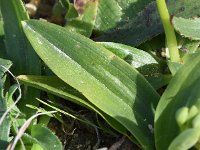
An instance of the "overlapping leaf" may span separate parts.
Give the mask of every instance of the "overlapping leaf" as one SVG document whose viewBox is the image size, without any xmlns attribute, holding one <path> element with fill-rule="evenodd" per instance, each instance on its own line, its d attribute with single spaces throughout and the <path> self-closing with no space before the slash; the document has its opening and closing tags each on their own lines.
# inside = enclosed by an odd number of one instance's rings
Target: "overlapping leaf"
<svg viewBox="0 0 200 150">
<path fill-rule="evenodd" d="M 144 149 L 154 149 L 154 143 L 152 130 L 154 114 L 154 109 L 156 106 L 159 96 L 143 77 L 135 70 L 133 68 L 118 57 L 103 47 L 88 39 L 78 34 L 65 30 L 61 27 L 42 21 L 32 21 L 23 22 L 23 28 L 29 40 L 37 53 L 41 58 L 59 78 L 83 94 L 92 104 L 105 113 L 118 121 L 134 135 Z"/>
<path fill-rule="evenodd" d="M 15 75 L 24 74 L 37 74 L 37 75 L 41 73 L 41 66 L 39 58 L 31 46 L 23 32 L 22 26 L 21 25 L 21 21 L 29 19 L 28 15 L 21 0 L 0 0 L 0 6 L 2 14 L 4 24 L 5 40 L 7 59 L 11 60 L 13 63 L 13 65 L 11 69 Z M 25 106 L 28 103 L 34 105 L 38 105 L 37 102 L 34 97 L 37 97 L 39 94 L 39 92 L 35 90 L 29 88 L 25 91 L 24 95 L 23 100 L 18 103 L 22 112 L 26 112 L 27 116 L 32 115 L 32 110 L 27 110 Z"/>
<path fill-rule="evenodd" d="M 70 5 L 70 8 L 68 12 L 69 13 L 67 18 L 68 22 L 67 23 L 66 28 L 75 32 L 77 32 L 88 37 L 90 37 L 92 33 L 92 31 L 94 27 L 96 18 L 98 2 L 97 0 L 78 0 L 80 1 L 75 1 L 75 9 L 73 5 Z M 68 16 L 73 14 L 71 13 L 77 13 L 77 16 L 73 18 L 71 18 Z M 73 12 L 76 11 L 78 12 Z"/>
<path fill-rule="evenodd" d="M 44 150 L 62 150 L 63 148 L 62 144 L 58 138 L 52 131 L 45 127 L 40 125 L 34 125 L 31 130 L 31 135 L 33 138 L 35 142 L 36 143 L 40 145 L 43 149 Z"/>
<path fill-rule="evenodd" d="M 39 72 L 40 70 L 39 59 L 35 53 L 31 46 L 26 39 L 22 30 L 21 23 L 22 20 L 28 20 L 29 18 L 21 0 L 14 0 L 16 1 L 10 0 L 0 0 L 0 5 L 4 23 L 4 28 L 6 43 L 7 53 L 10 60 L 14 62 L 13 67 L 15 71 L 15 74 L 27 73 L 34 74 Z M 33 66 L 30 68 L 31 64 Z"/>
<path fill-rule="evenodd" d="M 190 19 L 186 19 L 179 17 L 173 17 L 172 22 L 174 27 L 177 32 L 178 32 L 183 36 L 188 38 L 192 40 L 200 40 L 200 18 Z"/>
<path fill-rule="evenodd" d="M 115 29 L 119 27 L 119 28 L 123 25 L 127 23 L 131 19 L 137 16 L 137 13 L 144 9 L 147 4 L 153 0 L 136 0 L 138 1 L 132 0 L 108 0 L 100 0 L 98 6 L 97 18 L 96 20 L 95 27 L 95 31 L 101 32 L 105 32 L 109 30 Z"/>
<path fill-rule="evenodd" d="M 171 76 L 163 73 L 164 67 L 164 65 L 162 61 L 159 61 L 157 60 L 152 56 L 148 53 L 144 51 L 128 46 L 121 44 L 110 42 L 100 42 L 99 44 L 103 45 L 106 48 L 115 54 L 122 59 L 123 59 L 132 66 L 137 69 L 140 73 L 144 75 L 144 76 L 155 89 L 158 89 L 169 83 Z"/>
<path fill-rule="evenodd" d="M 125 13 L 125 17 L 129 19 L 125 20 L 120 20 L 118 24 L 114 28 L 109 30 L 107 33 L 100 37 L 95 40 L 114 42 L 135 46 L 140 44 L 163 32 L 163 28 L 160 19 L 155 2 L 152 2 L 147 5 L 139 5 L 139 9 L 137 13 L 133 16 L 128 16 L 131 14 L 129 13 Z M 200 4 L 198 0 L 168 0 L 168 7 L 171 15 L 174 15 L 187 18 L 200 15 Z M 127 9 L 133 10 L 132 7 L 136 7 L 138 2 L 139 3 L 143 3 L 140 1 L 133 1 L 127 4 Z"/>
<path fill-rule="evenodd" d="M 172 141 L 179 133 L 179 128 L 177 122 L 176 124 L 175 115 L 176 111 L 180 108 L 184 106 L 191 108 L 194 104 L 199 110 L 200 106 L 200 60 L 200 53 L 197 53 L 193 60 L 187 63 L 179 70 L 171 81 L 166 90 L 162 96 L 160 101 L 156 110 L 155 119 L 155 132 L 156 146 L 158 150 L 163 150 L 167 149 L 169 145 Z"/>
<path fill-rule="evenodd" d="M 56 95 L 63 98 L 71 101 L 79 105 L 81 105 L 94 111 L 99 114 L 115 129 L 119 132 L 125 135 L 127 130 L 118 122 L 114 119 L 107 115 L 101 111 L 87 100 L 83 95 L 73 88 L 65 83 L 63 81 L 56 77 L 40 76 L 32 76 L 30 75 L 26 76 L 22 75 L 17 77 L 20 81 L 20 82 L 25 84 L 26 85 L 34 87 Z"/>
<path fill-rule="evenodd" d="M 4 73 L 7 71 L 5 70 L 10 68 L 12 63 L 10 62 L 12 61 L 1 59 L 0 57 L 0 118 L 1 118 L 7 109 L 7 105 L 6 102 L 7 100 L 5 96 L 4 95 L 4 87 L 5 79 L 6 79 L 4 75 Z M 10 119 L 11 118 L 7 117 L 3 120 L 2 124 L 0 124 L 0 149 L 5 149 L 8 144 L 9 140 L 10 128 Z"/>
</svg>

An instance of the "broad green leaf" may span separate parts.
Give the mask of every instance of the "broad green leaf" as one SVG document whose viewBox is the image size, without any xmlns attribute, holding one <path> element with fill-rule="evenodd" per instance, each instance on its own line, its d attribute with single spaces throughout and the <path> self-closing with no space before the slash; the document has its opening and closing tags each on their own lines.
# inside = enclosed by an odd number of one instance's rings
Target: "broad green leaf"
<svg viewBox="0 0 200 150">
<path fill-rule="evenodd" d="M 184 131 L 173 140 L 168 149 L 169 150 L 187 150 L 191 148 L 198 142 L 200 134 L 199 129 L 191 128 L 192 129 L 188 129 Z"/>
<path fill-rule="evenodd" d="M 110 30 L 100 37 L 96 38 L 96 40 L 101 41 L 110 41 L 135 46 L 139 45 L 144 42 L 151 39 L 161 33 L 163 33 L 163 27 L 161 23 L 159 15 L 157 10 L 156 3 L 153 1 L 147 5 L 139 8 L 141 8 L 135 16 L 129 17 L 129 15 L 125 16 L 130 18 L 127 20 L 129 21 L 124 21 L 120 23 L 114 28 Z M 188 18 L 200 15 L 200 5 L 199 0 L 169 0 L 167 1 L 170 14 L 173 15 L 180 17 Z M 131 3 L 130 2 L 128 8 L 135 7 L 136 7 L 137 2 L 140 3 L 140 1 L 135 1 Z M 143 1 L 145 0 L 140 0 Z"/>
<path fill-rule="evenodd" d="M 103 47 L 97 44 L 91 40 L 79 34 L 65 30 L 63 28 L 53 24 L 42 21 L 31 21 L 23 22 L 24 31 L 35 50 L 41 58 L 56 75 L 65 82 L 83 94 L 92 104 L 105 113 L 118 121 L 132 133 L 144 149 L 154 149 L 153 133 L 149 126 L 153 127 L 154 111 L 158 101 L 159 96 L 156 92 L 144 78 L 144 77 L 140 74 L 128 64 L 118 57 Z"/>
<path fill-rule="evenodd" d="M 34 144 L 31 149 L 32 150 L 44 150 L 40 145 L 36 144 Z"/>
<path fill-rule="evenodd" d="M 180 108 L 177 110 L 175 116 L 177 124 L 178 122 L 179 127 L 182 127 L 187 120 L 189 115 L 189 111 L 188 107 L 184 107 Z"/>
<path fill-rule="evenodd" d="M 158 61 L 152 56 L 148 53 L 144 51 L 128 46 L 121 44 L 109 42 L 99 42 L 99 44 L 100 44 L 106 48 L 122 59 L 123 59 L 133 67 L 137 69 L 140 73 L 144 75 L 144 76 L 150 83 L 155 89 L 158 89 L 169 83 L 170 79 L 171 79 L 170 75 L 165 75 L 162 70 L 165 70 L 163 69 L 164 65 L 163 62 L 159 61 L 161 62 Z"/>
<path fill-rule="evenodd" d="M 24 33 L 21 25 L 21 21 L 29 19 L 28 15 L 21 0 L 0 0 L 0 6 L 3 18 L 4 23 L 5 39 L 6 48 L 8 57 L 13 63 L 12 70 L 14 75 L 25 74 L 32 74 L 37 75 L 41 73 L 41 66 L 39 57 L 37 55 L 28 41 Z M 23 91 L 24 96 L 23 98 L 18 104 L 22 112 L 26 112 L 27 116 L 31 116 L 34 112 L 28 110 L 25 106 L 26 103 L 37 106 L 38 104 L 34 97 L 39 97 L 39 91 L 34 90 L 30 88 L 27 89 Z"/>
<path fill-rule="evenodd" d="M 92 29 L 93 30 L 96 18 L 98 2 L 97 0 L 78 0 L 80 1 L 75 1 L 75 7 L 79 15 L 75 18 L 74 19 L 70 19 L 66 26 L 68 29 L 79 33 L 88 37 L 90 37 L 92 33 Z M 69 9 L 72 10 L 73 8 Z"/>
<path fill-rule="evenodd" d="M 51 93 L 63 98 L 67 100 L 69 100 L 79 105 L 81 105 L 94 111 L 103 117 L 114 129 L 123 134 L 127 134 L 126 133 L 127 130 L 119 123 L 114 119 L 109 116 L 100 110 L 91 103 L 79 92 L 64 82 L 58 78 L 57 77 L 41 76 L 27 76 L 21 75 L 17 77 L 20 81 L 22 83 L 28 85 L 26 86 L 31 86 Z"/>
<path fill-rule="evenodd" d="M 194 61 L 192 60 L 196 57 L 197 53 L 198 53 L 200 52 L 196 52 L 192 54 L 188 54 L 183 57 L 183 61 L 184 63 L 188 63 L 192 61 Z"/>
<path fill-rule="evenodd" d="M 99 0 L 97 15 L 97 17 L 95 25 L 95 31 L 99 33 L 105 32 L 109 30 L 120 28 L 120 27 L 128 22 L 129 22 L 129 20 L 133 18 L 143 9 L 144 9 L 147 4 L 153 0 L 122 0 Z"/>
<path fill-rule="evenodd" d="M 63 150 L 63 147 L 57 136 L 50 130 L 46 127 L 39 125 L 34 125 L 33 127 L 32 125 L 31 132 L 31 136 L 35 139 L 36 143 L 42 147 L 43 149 L 44 150 Z"/>
<path fill-rule="evenodd" d="M 98 32 L 103 32 L 116 27 L 118 23 L 119 22 L 120 22 L 122 14 L 122 8 L 121 8 L 116 0 L 99 0 L 98 8 L 97 13 L 97 17 L 95 23 L 95 30 Z"/>
<path fill-rule="evenodd" d="M 102 42 L 98 43 L 100 44 L 121 58 L 125 60 L 135 68 L 139 68 L 145 65 L 154 64 L 159 65 L 157 61 L 148 53 L 146 52 L 133 47 L 128 46 L 121 44 L 110 42 Z"/>
<path fill-rule="evenodd" d="M 175 62 L 169 61 L 168 62 L 168 66 L 173 76 L 174 75 L 175 75 L 178 70 L 183 66 L 183 64 Z"/>
<path fill-rule="evenodd" d="M 179 17 L 173 17 L 172 22 L 175 29 L 175 30 L 183 36 L 188 38 L 192 40 L 200 40 L 200 18 L 190 19 L 186 19 Z"/>
<path fill-rule="evenodd" d="M 185 107 L 191 108 L 192 106 L 196 106 L 199 110 L 200 108 L 200 90 L 199 92 L 200 86 L 200 53 L 197 53 L 193 60 L 185 64 L 185 65 L 181 67 L 175 75 L 170 82 L 170 83 L 161 98 L 157 107 L 155 117 L 155 132 L 156 146 L 158 150 L 163 150 L 167 149 L 169 145 L 173 140 L 179 133 L 179 128 L 175 118 L 176 111 L 180 108 Z"/>
<path fill-rule="evenodd" d="M 198 114 L 193 118 L 192 123 L 192 127 L 195 128 L 199 128 L 200 126 L 200 114 Z M 200 132 L 199 135 L 200 137 Z"/>
</svg>

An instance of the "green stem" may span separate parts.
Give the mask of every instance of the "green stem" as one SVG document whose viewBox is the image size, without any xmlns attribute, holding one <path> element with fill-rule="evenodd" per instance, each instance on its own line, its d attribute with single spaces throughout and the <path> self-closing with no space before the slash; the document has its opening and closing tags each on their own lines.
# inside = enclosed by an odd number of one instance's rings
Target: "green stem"
<svg viewBox="0 0 200 150">
<path fill-rule="evenodd" d="M 167 44 L 168 45 L 170 58 L 172 62 L 180 62 L 180 57 L 178 49 L 176 37 L 174 29 L 170 21 L 170 17 L 167 7 L 165 0 L 156 0 L 157 5 L 160 16 L 163 24 L 166 36 Z"/>
</svg>

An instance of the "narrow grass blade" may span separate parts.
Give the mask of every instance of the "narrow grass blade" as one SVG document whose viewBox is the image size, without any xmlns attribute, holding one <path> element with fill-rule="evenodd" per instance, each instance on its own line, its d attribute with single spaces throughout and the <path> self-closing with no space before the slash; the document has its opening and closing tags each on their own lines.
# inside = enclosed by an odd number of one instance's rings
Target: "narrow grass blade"
<svg viewBox="0 0 200 150">
<path fill-rule="evenodd" d="M 5 38 L 6 52 L 8 57 L 13 63 L 11 70 L 15 75 L 24 74 L 29 74 L 40 75 L 41 73 L 41 66 L 39 58 L 28 41 L 24 33 L 22 28 L 21 21 L 29 19 L 28 15 L 26 11 L 23 3 L 22 0 L 0 0 L 0 7 L 2 14 L 4 25 Z M 25 106 L 25 104 L 29 103 L 29 104 L 37 106 L 38 104 L 34 97 L 39 97 L 39 91 L 29 88 L 23 91 L 24 96 L 22 101 L 20 101 L 18 105 L 20 108 L 22 112 L 26 112 L 27 116 L 30 117 L 34 112 L 28 110 Z"/>
</svg>

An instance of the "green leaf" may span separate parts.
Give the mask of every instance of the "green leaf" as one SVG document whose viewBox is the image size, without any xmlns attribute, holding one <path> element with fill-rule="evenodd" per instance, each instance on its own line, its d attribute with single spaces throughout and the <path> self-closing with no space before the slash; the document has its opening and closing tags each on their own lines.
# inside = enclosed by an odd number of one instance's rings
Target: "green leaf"
<svg viewBox="0 0 200 150">
<path fill-rule="evenodd" d="M 123 59 L 133 67 L 137 69 L 140 73 L 144 75 L 144 76 L 149 82 L 156 90 L 160 88 L 169 83 L 171 76 L 169 75 L 164 74 L 162 70 L 164 70 L 163 68 L 165 67 L 163 62 L 159 61 L 158 61 L 152 56 L 148 53 L 144 51 L 126 45 L 110 42 L 98 42 L 107 49 L 109 50 L 122 59 Z"/>
<path fill-rule="evenodd" d="M 156 146 L 158 150 L 165 150 L 176 136 L 179 134 L 179 128 L 175 118 L 176 111 L 180 108 L 184 107 L 188 107 L 189 108 L 195 106 L 199 109 L 200 109 L 200 91 L 199 93 L 200 85 L 200 53 L 197 53 L 193 60 L 187 63 L 179 69 L 177 73 L 175 75 L 170 82 L 170 83 L 161 98 L 157 107 L 155 117 L 155 132 Z"/>
<path fill-rule="evenodd" d="M 56 1 L 53 7 L 52 14 L 53 12 L 53 16 L 59 17 L 63 15 L 64 13 L 64 11 L 65 13 L 67 8 L 68 10 L 69 4 L 67 0 L 59 0 L 57 1 Z"/>
<path fill-rule="evenodd" d="M 109 30 L 120 28 L 120 27 L 128 22 L 129 22 L 130 19 L 138 15 L 136 14 L 139 13 L 148 3 L 152 1 L 153 0 L 136 0 L 138 1 L 132 0 L 108 0 L 100 0 L 98 6 L 97 17 L 95 25 L 95 31 L 99 33 L 105 32 Z"/>
<path fill-rule="evenodd" d="M 0 78 L 2 78 L 5 72 L 7 72 L 6 68 L 7 69 L 9 69 L 11 67 L 12 63 L 10 60 L 8 60 L 0 58 Z M 3 66 L 3 67 L 2 68 L 2 66 Z"/>
<path fill-rule="evenodd" d="M 96 17 L 95 28 L 96 32 L 103 32 L 116 27 L 118 23 L 119 22 L 120 22 L 122 14 L 122 8 L 119 6 L 117 1 L 115 0 L 101 0 L 98 2 L 97 19 Z"/>
<path fill-rule="evenodd" d="M 67 29 L 74 31 L 83 35 L 87 37 L 90 37 L 92 33 L 92 29 L 93 30 L 96 18 L 98 2 L 97 0 L 87 0 L 89 1 L 82 0 L 78 0 L 80 1 L 75 1 L 75 7 L 77 11 L 78 15 L 79 13 L 78 17 L 74 18 L 75 19 L 70 19 L 66 26 Z M 73 11 L 74 11 L 73 8 L 69 9 Z M 74 6 L 70 6 L 72 7 Z"/>
<path fill-rule="evenodd" d="M 125 60 L 135 68 L 139 68 L 145 65 L 154 64 L 158 65 L 158 62 L 148 53 L 144 51 L 140 50 L 136 48 L 121 44 L 110 42 L 102 42 L 98 43 L 100 44 L 121 58 Z"/>
<path fill-rule="evenodd" d="M 0 58 L 6 58 L 6 50 L 4 41 L 5 39 L 4 40 L 4 35 L 1 35 L 0 33 Z M 0 23 L 1 25 L 1 21 Z"/>
<path fill-rule="evenodd" d="M 183 36 L 188 38 L 192 40 L 200 40 L 200 18 L 189 19 L 185 19 L 180 17 L 173 17 L 172 22 L 175 29 L 175 30 Z"/>
<path fill-rule="evenodd" d="M 31 86 L 45 91 L 54 94 L 67 100 L 69 100 L 77 104 L 85 107 L 90 109 L 94 111 L 103 117 L 114 129 L 123 134 L 126 134 L 127 130 L 118 122 L 114 119 L 109 116 L 100 110 L 91 103 L 79 92 L 64 82 L 58 78 L 57 77 L 41 76 L 27 76 L 21 75 L 17 77 L 20 81 L 22 83 L 28 86 Z"/>
<path fill-rule="evenodd" d="M 118 121 L 132 133 L 142 146 L 145 149 L 154 149 L 154 143 L 152 131 L 147 127 L 153 126 L 154 110 L 158 102 L 159 96 L 156 92 L 140 74 L 128 64 L 118 57 L 103 47 L 97 44 L 91 40 L 79 34 L 65 30 L 63 28 L 53 24 L 42 21 L 31 21 L 23 22 L 23 27 L 27 36 L 35 50 L 41 58 L 56 75 L 65 82 L 83 94 L 91 103 L 104 112 Z"/>
<path fill-rule="evenodd" d="M 178 122 L 179 127 L 182 127 L 183 125 L 187 120 L 189 115 L 189 111 L 188 107 L 183 107 L 181 108 L 180 108 L 177 110 L 175 116 L 177 124 Z"/>
<path fill-rule="evenodd" d="M 10 127 L 11 124 L 10 119 L 9 117 L 5 117 L 5 119 L 3 121 L 0 125 L 0 149 L 6 149 L 7 146 L 9 141 Z M 7 110 L 6 99 L 6 98 L 2 96 L 3 91 L 3 87 L 0 87 L 1 96 L 0 97 L 0 119 L 6 111 Z M 5 79 L 0 79 L 0 83 L 1 82 L 0 84 L 5 84 L 4 83 L 4 81 L 3 80 Z"/>
<path fill-rule="evenodd" d="M 175 75 L 178 70 L 183 66 L 183 64 L 175 62 L 173 62 L 169 60 L 168 62 L 168 66 L 173 76 L 174 75 Z"/>
<path fill-rule="evenodd" d="M 27 75 L 29 76 L 23 75 L 21 75 L 16 78 L 19 80 L 20 80 L 20 82 L 27 85 L 27 86 L 31 86 L 37 88 L 38 88 L 47 92 L 49 92 L 58 96 L 76 103 L 76 104 L 81 105 L 86 107 L 89 106 L 88 108 L 92 108 L 92 106 L 82 94 L 64 82 L 58 78 L 57 77 L 49 76 L 35 76 Z"/>
<path fill-rule="evenodd" d="M 36 144 L 34 144 L 31 149 L 32 150 L 44 150 L 40 145 Z"/>
<path fill-rule="evenodd" d="M 7 100 L 5 96 L 4 95 L 4 85 L 6 78 L 6 76 L 3 76 L 6 71 L 8 70 L 5 70 L 10 68 L 12 64 L 11 61 L 2 59 L 0 57 L 0 66 L 1 64 L 0 69 L 0 119 L 6 111 L 7 109 L 7 103 L 6 105 Z M 11 124 L 10 119 L 11 118 L 7 117 L 3 120 L 2 124 L 0 124 L 0 149 L 6 149 L 7 146 L 9 141 L 10 127 Z M 4 67 L 6 68 L 2 68 L 2 66 Z"/>
<path fill-rule="evenodd" d="M 43 149 L 44 150 L 63 150 L 63 147 L 60 141 L 56 135 L 54 135 L 54 133 L 46 127 L 39 125 L 34 125 L 33 127 L 32 125 L 31 132 L 31 136 L 35 139 L 36 143 L 40 145 Z"/>
<path fill-rule="evenodd" d="M 127 2 L 127 7 L 126 9 L 130 10 L 129 12 L 135 8 L 139 7 L 139 10 L 132 17 L 131 13 L 123 13 L 125 14 L 123 18 L 129 18 L 123 20 L 123 19 L 119 21 L 118 22 L 117 26 L 110 30 L 100 37 L 96 38 L 96 40 L 101 41 L 110 41 L 118 43 L 122 43 L 128 45 L 137 46 L 146 41 L 151 39 L 161 33 L 163 33 L 163 29 L 157 9 L 156 4 L 153 0 L 150 4 L 150 1 L 146 1 L 144 2 L 144 0 L 136 1 L 135 0 L 128 3 Z M 200 15 L 200 4 L 198 0 L 189 0 L 191 1 L 185 0 L 169 0 L 167 1 L 170 14 L 173 15 L 181 17 L 187 18 Z M 140 5 L 140 3 L 145 3 L 145 4 Z"/>
<path fill-rule="evenodd" d="M 37 55 L 28 41 L 24 33 L 22 28 L 21 21 L 29 19 L 28 15 L 21 0 L 0 0 L 0 6 L 2 13 L 4 23 L 5 39 L 6 48 L 8 57 L 13 63 L 12 70 L 13 74 L 17 75 L 22 74 L 32 74 L 36 75 L 41 74 L 41 66 L 39 57 Z M 31 116 L 34 112 L 28 110 L 25 106 L 26 103 L 37 106 L 38 102 L 34 98 L 39 96 L 39 91 L 34 90 L 30 88 L 29 88 L 23 91 L 24 96 L 23 99 L 18 104 L 22 112 L 26 112 L 27 116 L 27 117 Z"/>
<path fill-rule="evenodd" d="M 196 52 L 200 44 L 200 41 L 192 40 L 187 39 L 189 38 L 181 38 L 183 39 L 182 48 L 181 46 L 181 51 L 185 52 L 186 53 L 192 53 Z"/>
<path fill-rule="evenodd" d="M 0 0 L 0 5 L 2 13 L 4 24 L 5 38 L 8 57 L 9 57 L 12 62 L 13 60 L 13 66 L 15 74 L 20 74 L 24 73 L 33 74 L 40 72 L 40 64 L 39 59 L 24 35 L 21 25 L 21 21 L 24 20 L 28 20 L 29 18 L 21 0 Z"/>
<path fill-rule="evenodd" d="M 1 9 L 0 11 L 0 58 L 6 58 L 6 51 L 4 41 L 4 32 L 3 23 L 3 19 L 1 13 Z"/>
<path fill-rule="evenodd" d="M 170 145 L 168 149 L 169 150 L 187 150 L 191 148 L 197 143 L 200 135 L 199 136 L 200 132 L 199 134 L 199 129 L 195 129 L 191 128 L 193 129 L 188 129 L 183 132 L 174 139 Z"/>
<path fill-rule="evenodd" d="M 16 121 L 17 119 L 15 118 L 15 125 L 11 124 L 12 122 L 12 118 L 13 120 L 11 113 L 12 115 L 12 111 L 18 111 L 19 114 L 20 112 L 16 106 L 15 106 L 4 119 L 1 125 L 0 126 L 0 149 L 6 149 L 7 146 L 11 139 L 10 136 L 10 132 L 11 126 L 15 126 L 17 121 Z M 9 88 L 8 92 L 6 92 L 5 96 L 1 96 L 0 99 L 0 119 L 7 110 L 7 108 L 11 107 L 10 101 L 12 101 L 12 105 L 13 103 L 13 96 L 16 91 L 18 87 L 18 85 L 13 85 Z M 3 93 L 4 93 L 4 88 L 0 88 L 0 92 Z"/>
<path fill-rule="evenodd" d="M 195 128 L 199 128 L 200 126 L 200 114 L 199 114 L 197 115 L 196 115 L 194 119 L 192 121 L 192 127 Z M 200 136 L 200 135 L 199 134 L 199 136 Z"/>
</svg>

